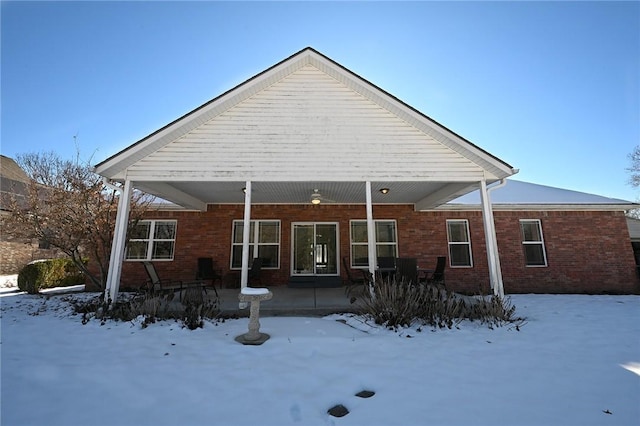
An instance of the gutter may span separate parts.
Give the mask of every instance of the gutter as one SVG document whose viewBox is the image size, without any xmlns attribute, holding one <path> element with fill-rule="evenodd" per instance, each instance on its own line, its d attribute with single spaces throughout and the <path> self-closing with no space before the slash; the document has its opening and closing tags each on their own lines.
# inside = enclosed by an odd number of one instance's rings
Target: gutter
<svg viewBox="0 0 640 426">
<path fill-rule="evenodd" d="M 122 188 L 114 185 L 111 183 L 109 181 L 106 177 L 103 177 L 102 180 L 104 185 L 110 189 L 117 192 L 122 192 Z"/>
</svg>

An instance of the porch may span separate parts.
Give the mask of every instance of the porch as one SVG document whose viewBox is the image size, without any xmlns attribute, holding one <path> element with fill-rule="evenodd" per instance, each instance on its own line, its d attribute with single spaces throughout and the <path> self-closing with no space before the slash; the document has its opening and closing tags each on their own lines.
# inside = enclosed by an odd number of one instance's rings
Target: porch
<svg viewBox="0 0 640 426">
<path fill-rule="evenodd" d="M 334 313 L 355 312 L 356 305 L 350 303 L 350 296 L 347 295 L 345 287 L 327 288 L 292 288 L 284 286 L 267 287 L 273 294 L 273 299 L 261 302 L 260 311 L 260 316 L 322 316 Z M 223 315 L 249 316 L 249 309 L 239 309 L 238 295 L 241 289 L 218 289 L 220 308 Z M 215 297 L 214 291 L 208 291 L 209 297 Z"/>
</svg>

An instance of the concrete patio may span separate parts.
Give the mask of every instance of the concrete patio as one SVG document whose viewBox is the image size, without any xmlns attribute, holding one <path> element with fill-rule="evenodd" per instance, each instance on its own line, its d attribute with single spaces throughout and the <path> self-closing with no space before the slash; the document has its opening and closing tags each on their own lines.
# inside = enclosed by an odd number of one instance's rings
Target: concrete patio
<svg viewBox="0 0 640 426">
<path fill-rule="evenodd" d="M 290 288 L 286 286 L 266 286 L 273 294 L 272 299 L 260 303 L 260 316 L 321 316 L 333 313 L 354 312 L 356 307 L 350 303 L 350 297 L 346 292 L 345 287 L 331 288 Z M 241 289 L 217 289 L 220 297 L 220 308 L 223 314 L 228 315 L 248 316 L 249 309 L 239 309 L 238 295 Z M 208 293 L 210 297 L 215 293 L 209 288 Z"/>
</svg>

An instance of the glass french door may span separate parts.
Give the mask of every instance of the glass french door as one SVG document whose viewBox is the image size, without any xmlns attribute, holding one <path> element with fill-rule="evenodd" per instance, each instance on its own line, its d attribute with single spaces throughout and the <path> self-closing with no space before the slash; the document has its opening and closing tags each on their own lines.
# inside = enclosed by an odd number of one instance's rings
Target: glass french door
<svg viewBox="0 0 640 426">
<path fill-rule="evenodd" d="M 338 223 L 312 222 L 314 223 L 292 223 L 292 275 L 296 276 L 305 275 L 309 276 L 322 275 L 338 275 L 339 256 L 337 239 L 338 233 Z"/>
</svg>

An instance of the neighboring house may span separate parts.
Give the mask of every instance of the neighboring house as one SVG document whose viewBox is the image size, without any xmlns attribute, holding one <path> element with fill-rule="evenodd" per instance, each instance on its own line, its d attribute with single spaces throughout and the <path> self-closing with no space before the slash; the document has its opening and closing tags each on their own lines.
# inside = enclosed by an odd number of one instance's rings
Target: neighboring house
<svg viewBox="0 0 640 426">
<path fill-rule="evenodd" d="M 640 219 L 629 217 L 627 217 L 627 223 L 632 246 L 636 265 L 637 269 L 640 274 Z"/>
<path fill-rule="evenodd" d="M 509 180 L 518 170 L 311 48 L 306 48 L 173 122 L 96 166 L 99 175 L 123 183 L 107 287 L 113 298 L 121 285 L 135 286 L 144 281 L 143 260 L 154 260 L 163 278 L 194 278 L 197 257 L 212 257 L 230 282 L 240 277 L 241 286 L 246 286 L 252 257 L 261 257 L 264 262 L 262 285 L 335 286 L 345 282 L 344 257 L 350 269 L 365 268 L 375 273 L 377 256 L 415 257 L 420 268 L 434 267 L 438 256 L 447 256 L 446 283 L 450 289 L 466 292 L 590 292 L 638 292 L 638 281 L 624 214 L 634 203 Z M 127 212 L 134 187 L 176 204 L 163 204 L 138 226 L 125 249 Z"/>
<path fill-rule="evenodd" d="M 0 232 L 0 275 L 6 275 L 17 274 L 23 266 L 34 260 L 43 259 L 47 259 L 56 257 L 57 251 L 52 249 L 36 240 L 17 240 L 8 236 L 6 230 L 2 229 Z M 28 184 L 30 180 L 28 176 L 13 159 L 0 154 L 0 217 L 11 214 L 9 207 L 11 198 L 23 198 L 26 193 Z"/>
</svg>

